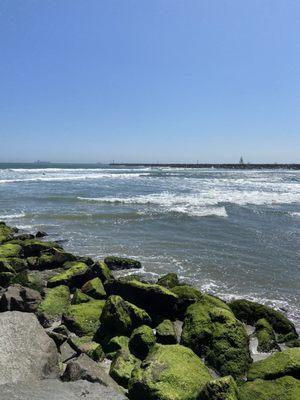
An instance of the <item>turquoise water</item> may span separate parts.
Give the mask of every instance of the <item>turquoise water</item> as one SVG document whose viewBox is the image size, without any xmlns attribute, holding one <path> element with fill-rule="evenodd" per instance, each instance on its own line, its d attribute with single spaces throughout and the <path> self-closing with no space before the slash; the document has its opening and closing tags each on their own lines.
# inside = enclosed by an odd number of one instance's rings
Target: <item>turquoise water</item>
<svg viewBox="0 0 300 400">
<path fill-rule="evenodd" d="M 96 165 L 62 165 L 50 164 L 46 166 L 35 164 L 14 165 L 0 164 L 0 219 L 20 227 L 26 231 L 46 230 L 52 239 L 62 239 L 66 248 L 79 254 L 102 258 L 107 255 L 112 254 L 135 257 L 143 262 L 143 274 L 155 278 L 156 275 L 172 271 L 176 272 L 185 280 L 204 290 L 217 294 L 224 298 L 245 297 L 285 309 L 300 327 L 300 171 L 276 170 L 250 171 L 154 168 L 118 168 Z"/>
</svg>

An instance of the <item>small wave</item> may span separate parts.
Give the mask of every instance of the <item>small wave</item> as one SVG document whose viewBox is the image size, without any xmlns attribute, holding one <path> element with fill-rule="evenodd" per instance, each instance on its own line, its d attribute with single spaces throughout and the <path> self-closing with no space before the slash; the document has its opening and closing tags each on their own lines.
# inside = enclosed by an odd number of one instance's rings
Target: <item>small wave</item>
<svg viewBox="0 0 300 400">
<path fill-rule="evenodd" d="M 299 219 L 300 215 L 300 212 L 290 212 L 287 214 L 293 217 L 298 217 Z"/>
<path fill-rule="evenodd" d="M 0 220 L 6 220 L 22 218 L 26 216 L 27 215 L 23 212 L 19 213 L 13 214 L 8 214 L 0 215 Z"/>
</svg>

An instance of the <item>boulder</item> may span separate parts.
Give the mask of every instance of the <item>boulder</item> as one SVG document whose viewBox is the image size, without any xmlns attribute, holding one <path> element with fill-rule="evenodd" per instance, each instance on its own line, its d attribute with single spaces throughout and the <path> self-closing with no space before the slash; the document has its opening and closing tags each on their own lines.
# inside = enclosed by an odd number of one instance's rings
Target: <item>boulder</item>
<svg viewBox="0 0 300 400">
<path fill-rule="evenodd" d="M 67 381 L 87 380 L 87 381 L 100 383 L 105 386 L 113 388 L 117 391 L 120 391 L 120 389 L 116 382 L 106 373 L 102 367 L 90 358 L 85 354 L 81 354 L 77 359 L 73 359 L 68 363 L 64 373 L 62 376 L 62 380 L 66 382 Z"/>
<path fill-rule="evenodd" d="M 129 350 L 129 337 L 125 336 L 115 336 L 107 341 L 107 343 L 104 343 L 104 348 L 106 355 L 107 359 L 113 359 L 116 354 L 118 350 Z"/>
<path fill-rule="evenodd" d="M 64 314 L 62 320 L 69 330 L 75 333 L 79 336 L 93 336 L 96 332 L 99 326 L 99 319 L 105 304 L 105 300 L 95 300 L 90 302 L 78 304 L 70 305 Z"/>
<path fill-rule="evenodd" d="M 62 267 L 65 262 L 73 261 L 77 258 L 75 256 L 60 249 L 53 248 L 50 253 L 46 252 L 45 253 L 43 252 L 40 256 L 35 259 L 33 263 L 31 262 L 30 267 L 31 265 L 31 269 L 35 269 L 44 270 L 53 269 Z M 29 257 L 29 258 L 32 262 L 34 257 Z"/>
<path fill-rule="evenodd" d="M 58 249 L 63 250 L 61 246 L 58 243 L 54 242 L 45 242 L 34 239 L 32 240 L 28 240 L 20 242 L 21 245 L 23 249 L 24 255 L 26 258 L 29 257 L 38 257 L 44 252 L 50 252 L 55 250 L 53 249 Z"/>
<path fill-rule="evenodd" d="M 238 400 L 238 389 L 236 384 L 234 380 L 231 376 L 228 376 L 210 381 L 206 384 L 201 392 L 198 400 Z"/>
<path fill-rule="evenodd" d="M 177 337 L 174 325 L 172 321 L 166 319 L 166 320 L 162 321 L 156 328 L 156 334 L 157 342 L 163 344 L 176 344 L 177 342 Z"/>
<path fill-rule="evenodd" d="M 39 305 L 42 300 L 40 293 L 37 291 L 17 284 L 15 285 L 9 286 L 6 290 L 2 295 L 0 301 L 0 311 L 12 311 L 35 312 Z"/>
<path fill-rule="evenodd" d="M 8 240 L 11 239 L 14 233 L 14 229 L 8 226 L 3 222 L 1 220 L 0 225 L 0 244 L 3 243 Z"/>
<path fill-rule="evenodd" d="M 209 299 L 194 304 L 188 307 L 185 317 L 181 339 L 181 343 L 186 346 L 191 348 L 194 352 L 205 359 L 207 363 L 218 371 L 221 376 L 230 375 L 234 377 L 245 374 L 251 362 L 248 343 L 248 338 L 243 325 L 239 322 L 228 308 L 226 304 L 219 301 L 215 303 L 221 306 L 214 306 L 215 302 L 211 303 Z"/>
<path fill-rule="evenodd" d="M 122 394 L 109 387 L 99 383 L 94 383 L 82 380 L 74 382 L 62 382 L 56 379 L 48 379 L 44 380 L 27 383 L 21 383 L 1 385 L 0 387 L 1 395 L 1 400 L 126 400 L 126 397 Z"/>
<path fill-rule="evenodd" d="M 142 363 L 140 367 L 134 369 L 128 384 L 129 396 L 130 400 L 172 400 L 176 399 L 185 400 L 197 400 L 205 384 L 212 378 L 208 370 L 201 360 L 192 350 L 180 345 L 164 345 L 156 344 L 152 349 L 147 357 Z"/>
<path fill-rule="evenodd" d="M 106 286 L 106 290 L 111 294 L 116 294 L 128 301 L 144 309 L 150 313 L 161 315 L 171 316 L 175 314 L 175 307 L 178 297 L 168 289 L 156 284 L 150 284 L 134 280 L 126 282 L 119 279 L 108 283 Z"/>
<path fill-rule="evenodd" d="M 96 299 L 102 299 L 106 297 L 106 293 L 102 283 L 99 277 L 97 277 L 90 280 L 87 282 L 82 286 L 81 291 L 85 294 Z"/>
<path fill-rule="evenodd" d="M 61 362 L 65 363 L 74 358 L 78 355 L 77 351 L 72 347 L 70 345 L 67 341 L 64 341 L 60 347 L 60 358 Z"/>
<path fill-rule="evenodd" d="M 22 381 L 26 382 L 46 378 L 54 378 L 58 376 L 58 355 L 56 347 L 54 343 L 48 336 L 39 323 L 35 315 L 28 313 L 23 313 L 16 310 L 11 312 L 4 312 L 0 314 L 0 385 Z"/>
<path fill-rule="evenodd" d="M 105 355 L 100 344 L 93 341 L 93 338 L 90 336 L 85 336 L 81 337 L 71 336 L 68 340 L 68 342 L 73 349 L 79 354 L 84 353 L 95 361 L 102 361 L 105 357 Z"/>
<path fill-rule="evenodd" d="M 71 301 L 71 304 L 74 304 L 87 303 L 87 302 L 95 300 L 95 299 L 82 292 L 80 289 L 76 289 L 76 291 L 75 291 Z"/>
<path fill-rule="evenodd" d="M 142 360 L 147 356 L 150 350 L 154 345 L 156 341 L 156 339 L 152 329 L 148 326 L 147 325 L 143 325 L 133 330 L 129 342 L 129 348 L 132 354 L 134 354 L 134 355 Z"/>
<path fill-rule="evenodd" d="M 254 325 L 258 320 L 263 318 L 267 320 L 277 334 L 279 334 L 278 341 L 282 342 L 290 340 L 298 337 L 294 324 L 284 315 L 280 312 L 269 307 L 258 303 L 245 300 L 236 300 L 228 304 L 237 318 L 243 322 L 248 323 L 246 324 Z"/>
<path fill-rule="evenodd" d="M 134 368 L 140 365 L 141 361 L 129 352 L 128 350 L 124 349 L 118 351 L 113 359 L 111 364 L 109 373 L 112 378 L 120 385 L 127 389 L 128 383 Z"/>
<path fill-rule="evenodd" d="M 140 308 L 124 300 L 119 296 L 110 296 L 106 302 L 102 313 L 100 318 L 101 326 L 101 332 L 110 333 L 110 336 L 125 335 L 130 335 L 133 330 L 137 327 L 144 324 L 151 324 L 151 319 L 147 312 Z"/>
<path fill-rule="evenodd" d="M 60 273 L 55 275 L 49 279 L 48 283 L 48 287 L 54 287 L 60 285 L 66 285 L 71 288 L 76 287 L 80 287 L 87 281 L 93 277 L 91 268 L 84 263 L 75 261 L 76 262 L 68 262 L 64 264 L 64 267 L 68 269 Z"/>
<path fill-rule="evenodd" d="M 105 283 L 108 281 L 114 280 L 114 278 L 110 270 L 107 265 L 104 262 L 98 261 L 93 265 L 93 270 L 96 277 L 99 277 L 102 282 Z"/>
<path fill-rule="evenodd" d="M 276 341 L 275 334 L 273 329 L 266 319 L 262 318 L 263 319 L 258 320 L 255 326 L 255 336 L 257 337 L 258 341 L 258 345 L 257 350 L 260 352 L 265 352 L 267 353 L 276 350 L 280 350 L 280 348 Z"/>
<path fill-rule="evenodd" d="M 40 304 L 38 308 L 38 315 L 40 320 L 45 327 L 49 327 L 52 323 L 56 321 L 60 321 L 63 313 L 68 309 L 70 302 L 70 296 L 69 287 L 62 285 L 49 289 L 47 289 L 44 300 Z"/>
<path fill-rule="evenodd" d="M 179 285 L 179 281 L 178 277 L 176 273 L 169 273 L 163 276 L 158 279 L 157 284 L 165 287 L 169 289 L 171 289 L 174 287 Z"/>
<path fill-rule="evenodd" d="M 19 258 L 22 253 L 22 247 L 19 245 L 17 244 L 8 243 L 0 245 L 0 258 L 11 258 L 9 257 Z"/>
<path fill-rule="evenodd" d="M 16 257 L 12 257 L 8 258 L 1 258 L 0 261 L 0 272 L 10 272 L 17 273 L 25 270 L 29 267 L 28 266 L 26 259 L 24 259 Z"/>
<path fill-rule="evenodd" d="M 291 348 L 284 351 L 276 353 L 270 356 L 263 360 L 253 363 L 250 368 L 247 376 L 249 381 L 257 379 L 268 379 L 266 380 L 276 379 L 283 376 L 288 375 L 292 376 L 300 380 L 300 348 Z"/>
<path fill-rule="evenodd" d="M 38 231 L 35 236 L 36 238 L 40 238 L 44 237 L 48 235 L 46 232 L 42 231 Z"/>
<path fill-rule="evenodd" d="M 259 379 L 252 382 L 247 382 L 243 385 L 241 387 L 239 391 L 239 400 L 300 400 L 300 381 L 290 376 L 286 376 L 281 378 L 274 380 L 267 381 Z"/>
<path fill-rule="evenodd" d="M 133 269 L 137 269 L 141 268 L 141 263 L 138 261 L 132 259 L 113 256 L 109 256 L 104 259 L 104 263 L 107 265 L 110 270 L 116 270 Z"/>
</svg>

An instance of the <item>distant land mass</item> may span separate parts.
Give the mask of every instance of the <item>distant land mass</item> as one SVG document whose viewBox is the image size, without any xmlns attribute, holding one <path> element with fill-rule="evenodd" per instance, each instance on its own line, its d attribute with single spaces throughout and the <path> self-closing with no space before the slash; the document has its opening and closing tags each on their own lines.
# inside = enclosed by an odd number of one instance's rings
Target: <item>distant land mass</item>
<svg viewBox="0 0 300 400">
<path fill-rule="evenodd" d="M 185 168 L 199 168 L 234 169 L 240 169 L 244 170 L 251 169 L 281 169 L 300 170 L 300 163 L 238 163 L 111 163 L 108 165 L 113 166 L 138 167 L 162 167 Z"/>
</svg>

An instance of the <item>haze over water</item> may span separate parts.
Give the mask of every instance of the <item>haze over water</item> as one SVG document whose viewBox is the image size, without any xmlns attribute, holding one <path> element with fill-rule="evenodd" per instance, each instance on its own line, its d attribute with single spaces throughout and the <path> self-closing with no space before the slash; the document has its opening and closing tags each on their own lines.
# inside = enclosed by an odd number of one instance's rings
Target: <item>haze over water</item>
<svg viewBox="0 0 300 400">
<path fill-rule="evenodd" d="M 142 274 L 154 278 L 158 274 L 176 272 L 183 280 L 226 299 L 234 297 L 245 297 L 287 310 L 289 316 L 300 326 L 300 253 L 300 171 L 276 170 L 237 170 L 149 168 L 117 168 L 106 166 L 60 165 L 50 164 L 48 169 L 35 165 L 0 165 L 0 219 L 30 232 L 46 230 L 53 240 L 63 239 L 65 248 L 78 254 L 101 258 L 109 254 L 138 258 L 143 264 Z"/>
</svg>

